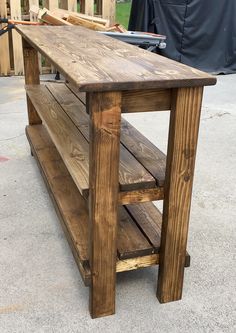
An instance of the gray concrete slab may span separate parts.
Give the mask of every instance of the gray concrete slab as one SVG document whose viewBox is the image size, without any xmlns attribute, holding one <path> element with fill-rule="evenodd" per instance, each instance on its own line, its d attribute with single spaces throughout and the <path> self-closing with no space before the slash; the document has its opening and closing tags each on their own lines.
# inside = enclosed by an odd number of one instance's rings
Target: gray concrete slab
<svg viewBox="0 0 236 333">
<path fill-rule="evenodd" d="M 75 263 L 34 160 L 31 156 L 24 130 L 27 119 L 23 77 L 0 78 L 0 156 L 6 159 L 0 159 L 0 321 L 0 333 L 57 332 L 164 332 L 236 332 L 236 271 L 235 267 L 236 247 L 236 171 L 236 75 L 219 76 L 217 86 L 206 88 L 201 123 L 194 187 L 188 246 L 192 259 L 191 267 L 186 269 L 183 300 L 162 305 L 158 303 L 155 293 L 158 268 L 151 268 L 119 274 L 117 280 L 117 298 L 116 315 L 94 320 L 90 319 L 88 308 L 88 289 L 84 287 Z M 152 141 L 165 151 L 168 125 L 168 113 L 129 114 L 125 116 Z"/>
</svg>

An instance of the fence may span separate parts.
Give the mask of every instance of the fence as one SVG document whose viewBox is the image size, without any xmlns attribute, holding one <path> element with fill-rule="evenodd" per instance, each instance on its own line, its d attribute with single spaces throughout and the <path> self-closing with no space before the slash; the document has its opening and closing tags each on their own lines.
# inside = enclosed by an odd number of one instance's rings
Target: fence
<svg viewBox="0 0 236 333">
<path fill-rule="evenodd" d="M 50 10 L 58 8 L 65 9 L 72 11 L 79 12 L 94 16 L 98 15 L 103 18 L 109 19 L 111 23 L 115 23 L 115 12 L 116 0 L 80 0 L 78 5 L 76 0 L 0 0 L 0 18 L 9 18 L 13 20 L 29 20 L 34 21 L 35 19 L 34 14 L 29 12 L 29 10 L 32 5 L 40 7 L 45 7 Z M 7 75 L 23 75 L 22 43 L 20 35 L 13 29 L 10 33 L 6 33 L 0 37 L 0 76 Z M 42 73 L 50 72 L 51 68 L 44 62 L 41 69 Z M 4 25 L 5 24 L 0 24 L 0 30 Z"/>
</svg>

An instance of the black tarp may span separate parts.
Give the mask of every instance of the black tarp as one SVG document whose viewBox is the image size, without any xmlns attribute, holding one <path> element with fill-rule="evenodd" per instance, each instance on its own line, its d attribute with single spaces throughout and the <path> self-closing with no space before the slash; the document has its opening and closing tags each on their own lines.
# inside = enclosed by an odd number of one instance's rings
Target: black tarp
<svg viewBox="0 0 236 333">
<path fill-rule="evenodd" d="M 236 72 L 236 0 L 133 0 L 131 10 L 129 25 L 129 30 L 146 31 L 162 34 L 167 36 L 167 45 L 166 49 L 161 51 L 161 54 L 168 57 L 183 63 L 208 72 L 215 73 L 231 73 Z"/>
</svg>

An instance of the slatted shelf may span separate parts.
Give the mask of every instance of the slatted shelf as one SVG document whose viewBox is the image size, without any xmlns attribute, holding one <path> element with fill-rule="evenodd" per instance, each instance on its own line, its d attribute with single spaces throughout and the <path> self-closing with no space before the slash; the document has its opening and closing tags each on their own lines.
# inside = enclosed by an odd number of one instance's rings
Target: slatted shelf
<svg viewBox="0 0 236 333">
<path fill-rule="evenodd" d="M 48 83 L 45 85 L 32 85 L 26 86 L 27 94 L 38 113 L 45 124 L 50 135 L 53 141 L 81 194 L 86 198 L 89 190 L 88 181 L 89 155 L 88 157 L 89 143 L 89 117 L 85 111 L 84 97 L 80 94 L 76 94 L 65 84 Z M 161 152 L 129 123 L 122 118 L 122 128 L 124 128 L 124 133 L 121 137 L 120 154 L 119 182 L 120 194 L 120 202 L 125 204 L 140 201 L 158 200 L 163 199 L 163 188 L 165 172 L 165 155 Z M 128 137 L 134 134 L 134 140 Z M 146 157 L 141 156 L 146 153 Z"/>
<path fill-rule="evenodd" d="M 46 184 L 63 227 L 82 276 L 86 286 L 90 284 L 90 275 L 88 253 L 88 205 L 86 201 L 79 192 L 62 159 L 50 137 L 44 125 L 26 126 L 26 132 L 30 145 Z M 158 253 L 160 245 L 161 223 L 161 213 L 151 202 L 146 203 L 127 205 L 120 208 L 119 213 L 120 216 L 118 228 L 117 249 L 117 272 L 125 271 L 158 264 L 159 262 L 159 257 Z M 186 264 L 188 264 L 188 255 L 186 258 Z"/>
</svg>

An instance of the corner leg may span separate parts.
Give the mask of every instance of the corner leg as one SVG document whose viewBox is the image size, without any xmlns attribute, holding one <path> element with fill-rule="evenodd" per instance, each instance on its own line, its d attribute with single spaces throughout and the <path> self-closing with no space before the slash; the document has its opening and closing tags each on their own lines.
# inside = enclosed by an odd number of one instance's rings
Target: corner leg
<svg viewBox="0 0 236 333">
<path fill-rule="evenodd" d="M 88 112 L 90 115 L 90 132 L 89 191 L 90 236 L 90 264 L 92 280 L 90 291 L 90 311 L 92 318 L 110 315 L 115 312 L 115 294 L 116 272 L 116 257 L 117 247 L 116 243 L 117 233 L 118 186 L 120 139 L 121 95 L 119 92 L 106 92 L 102 93 L 89 93 L 87 97 L 88 105 Z"/>
<path fill-rule="evenodd" d="M 167 158 L 166 175 L 164 194 L 163 219 L 161 239 L 159 274 L 158 279 L 157 296 L 160 302 L 164 303 L 181 299 L 182 293 L 188 229 L 194 171 L 201 107 L 203 87 L 197 87 L 195 88 L 181 88 L 173 90 L 169 135 Z"/>
<path fill-rule="evenodd" d="M 25 83 L 26 85 L 35 84 L 40 84 L 39 70 L 38 53 L 27 41 L 23 39 L 23 47 L 24 65 L 25 79 Z M 33 105 L 28 96 L 27 95 L 27 100 L 28 114 L 29 124 L 32 125 L 41 124 L 42 122 L 40 118 Z"/>
</svg>

